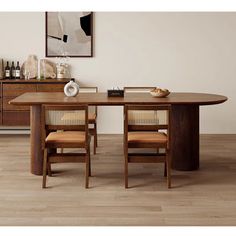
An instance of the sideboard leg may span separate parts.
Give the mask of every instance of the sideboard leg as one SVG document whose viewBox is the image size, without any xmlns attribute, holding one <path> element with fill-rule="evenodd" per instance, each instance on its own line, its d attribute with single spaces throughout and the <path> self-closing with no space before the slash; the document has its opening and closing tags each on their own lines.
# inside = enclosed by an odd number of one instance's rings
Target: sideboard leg
<svg viewBox="0 0 236 236">
<path fill-rule="evenodd" d="M 184 171 L 190 171 L 199 169 L 199 105 L 172 105 L 171 141 L 172 157 L 172 168 L 177 170 Z"/>
<path fill-rule="evenodd" d="M 43 151 L 41 147 L 41 105 L 35 105 L 31 106 L 31 116 L 30 120 L 31 132 L 31 173 L 37 175 L 42 175 L 43 171 L 42 167 L 43 165 Z"/>
</svg>

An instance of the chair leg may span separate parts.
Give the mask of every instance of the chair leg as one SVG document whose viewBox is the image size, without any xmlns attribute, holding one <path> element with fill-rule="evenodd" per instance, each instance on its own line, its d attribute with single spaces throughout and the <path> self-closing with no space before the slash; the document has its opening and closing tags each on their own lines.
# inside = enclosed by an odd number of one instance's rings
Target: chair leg
<svg viewBox="0 0 236 236">
<path fill-rule="evenodd" d="M 51 178 L 52 174 L 51 167 L 51 163 L 47 162 L 47 166 L 48 176 L 50 176 Z"/>
<path fill-rule="evenodd" d="M 90 143 L 88 148 L 89 162 L 89 175 L 91 178 L 91 161 L 90 148 Z"/>
<path fill-rule="evenodd" d="M 42 188 L 46 188 L 46 184 L 47 170 L 47 157 L 48 153 L 47 155 L 47 150 L 45 147 L 44 151 L 43 166 L 43 175 Z"/>
<path fill-rule="evenodd" d="M 85 175 L 85 188 L 89 188 L 89 169 L 90 161 L 89 154 L 90 148 L 88 147 L 86 151 L 85 162 L 86 166 Z"/>
<path fill-rule="evenodd" d="M 124 168 L 125 166 L 124 170 L 125 169 L 124 173 L 125 179 L 125 188 L 128 188 L 128 154 L 129 153 L 125 152 L 125 164 Z"/>
<path fill-rule="evenodd" d="M 165 160 L 164 167 L 164 177 L 167 177 L 167 165 Z"/>
<path fill-rule="evenodd" d="M 94 144 L 93 148 L 94 146 L 93 150 L 93 154 L 96 155 L 96 147 L 95 138 L 95 134 L 94 136 Z"/>
<path fill-rule="evenodd" d="M 171 188 L 171 158 L 169 150 L 168 150 L 166 158 L 167 162 L 167 187 L 170 188 Z"/>
<path fill-rule="evenodd" d="M 61 153 L 63 153 L 64 149 L 62 147 L 61 149 Z"/>
<path fill-rule="evenodd" d="M 97 125 L 96 121 L 94 125 L 95 133 L 95 142 L 97 148 L 98 146 L 97 133 Z"/>
<path fill-rule="evenodd" d="M 93 150 L 95 156 L 96 153 L 97 141 L 97 126 L 95 121 L 94 126 L 94 152 Z"/>
</svg>

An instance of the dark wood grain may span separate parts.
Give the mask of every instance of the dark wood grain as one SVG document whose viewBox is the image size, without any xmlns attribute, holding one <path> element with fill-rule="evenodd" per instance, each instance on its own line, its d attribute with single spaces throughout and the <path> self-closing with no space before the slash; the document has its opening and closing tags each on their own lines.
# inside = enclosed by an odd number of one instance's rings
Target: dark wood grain
<svg viewBox="0 0 236 236">
<path fill-rule="evenodd" d="M 47 86 L 44 85 L 46 84 L 37 84 L 37 92 L 54 92 L 63 91 L 64 89 L 65 84 L 64 83 L 62 84 L 47 84 Z"/>
<path fill-rule="evenodd" d="M 59 105 L 68 104 L 87 104 L 89 105 L 116 106 L 128 104 L 142 105 L 172 104 L 186 104 L 207 105 L 218 104 L 223 102 L 227 100 L 227 97 L 221 95 L 198 93 L 172 93 L 166 98 L 157 98 L 153 97 L 149 94 L 143 93 L 133 93 L 131 94 L 127 93 L 123 98 L 119 97 L 107 97 L 107 93 L 81 93 L 74 97 L 66 97 L 63 92 L 53 93 L 45 93 L 26 93 L 10 101 L 10 104 L 17 105 L 26 105 L 49 104 L 61 104 Z"/>
<path fill-rule="evenodd" d="M 41 136 L 42 136 L 41 132 L 42 128 L 41 123 L 41 114 L 42 110 L 41 109 L 41 105 L 36 105 L 38 106 L 32 106 L 31 109 L 30 121 L 31 129 L 31 173 L 37 175 L 42 175 L 43 171 L 43 150 L 41 144 Z"/>
<path fill-rule="evenodd" d="M 0 112 L 0 125 L 2 125 L 2 112 Z"/>
<path fill-rule="evenodd" d="M 26 92 L 36 92 L 36 84 L 28 83 L 3 83 L 3 97 L 10 97 L 15 96 L 15 97 L 20 95 Z"/>
<path fill-rule="evenodd" d="M 2 125 L 7 126 L 29 126 L 30 124 L 30 112 L 28 111 L 3 111 L 2 120 Z"/>
<path fill-rule="evenodd" d="M 173 158 L 172 161 L 172 168 L 177 170 L 186 171 L 197 170 L 199 167 L 199 105 L 173 105 L 172 107 L 171 132 L 172 136 L 171 143 L 172 148 L 171 150 Z"/>
</svg>

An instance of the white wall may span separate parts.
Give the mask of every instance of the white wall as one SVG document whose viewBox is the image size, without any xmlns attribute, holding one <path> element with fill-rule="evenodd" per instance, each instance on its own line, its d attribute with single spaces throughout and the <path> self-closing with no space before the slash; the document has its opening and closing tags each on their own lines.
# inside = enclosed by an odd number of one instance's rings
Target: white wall
<svg viewBox="0 0 236 236">
<path fill-rule="evenodd" d="M 236 133 L 236 22 L 236 13 L 107 13 L 97 12 L 94 18 L 94 58 L 73 58 L 69 61 L 72 66 L 72 76 L 79 79 L 80 84 L 87 85 L 97 85 L 101 92 L 113 86 L 159 86 L 167 88 L 172 91 L 217 93 L 228 96 L 230 100 L 221 105 L 207 106 L 201 108 L 201 121 L 200 125 L 202 133 Z M 43 59 L 45 55 L 45 24 L 44 13 L 25 13 L 0 13 L 1 42 L 0 47 L 0 56 L 6 60 L 19 60 L 23 62 L 29 54 L 35 54 Z M 99 109 L 99 133 L 122 133 L 122 107 L 104 107 Z"/>
</svg>

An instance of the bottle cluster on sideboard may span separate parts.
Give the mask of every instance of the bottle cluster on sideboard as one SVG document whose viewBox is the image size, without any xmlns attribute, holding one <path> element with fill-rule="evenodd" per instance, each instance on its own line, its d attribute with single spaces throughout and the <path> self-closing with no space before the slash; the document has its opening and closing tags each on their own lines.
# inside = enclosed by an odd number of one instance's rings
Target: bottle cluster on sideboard
<svg viewBox="0 0 236 236">
<path fill-rule="evenodd" d="M 10 66 L 9 61 L 7 61 L 7 63 L 5 67 L 4 74 L 4 78 L 7 79 L 20 79 L 20 72 L 21 70 L 20 65 L 18 60 L 16 65 L 16 67 L 14 62 L 13 60 Z"/>
<path fill-rule="evenodd" d="M 47 59 L 40 59 L 35 55 L 29 55 L 27 59 L 28 60 L 26 60 L 20 64 L 19 61 L 15 61 L 11 60 L 6 61 L 5 62 L 3 58 L 0 58 L 0 80 L 20 80 L 20 79 L 24 80 L 39 79 L 37 80 L 54 79 L 60 79 L 58 80 L 65 79 L 71 79 L 70 68 L 69 63 L 68 65 L 67 61 L 62 61 L 65 59 L 61 59 L 57 62 L 56 63 Z"/>
</svg>

